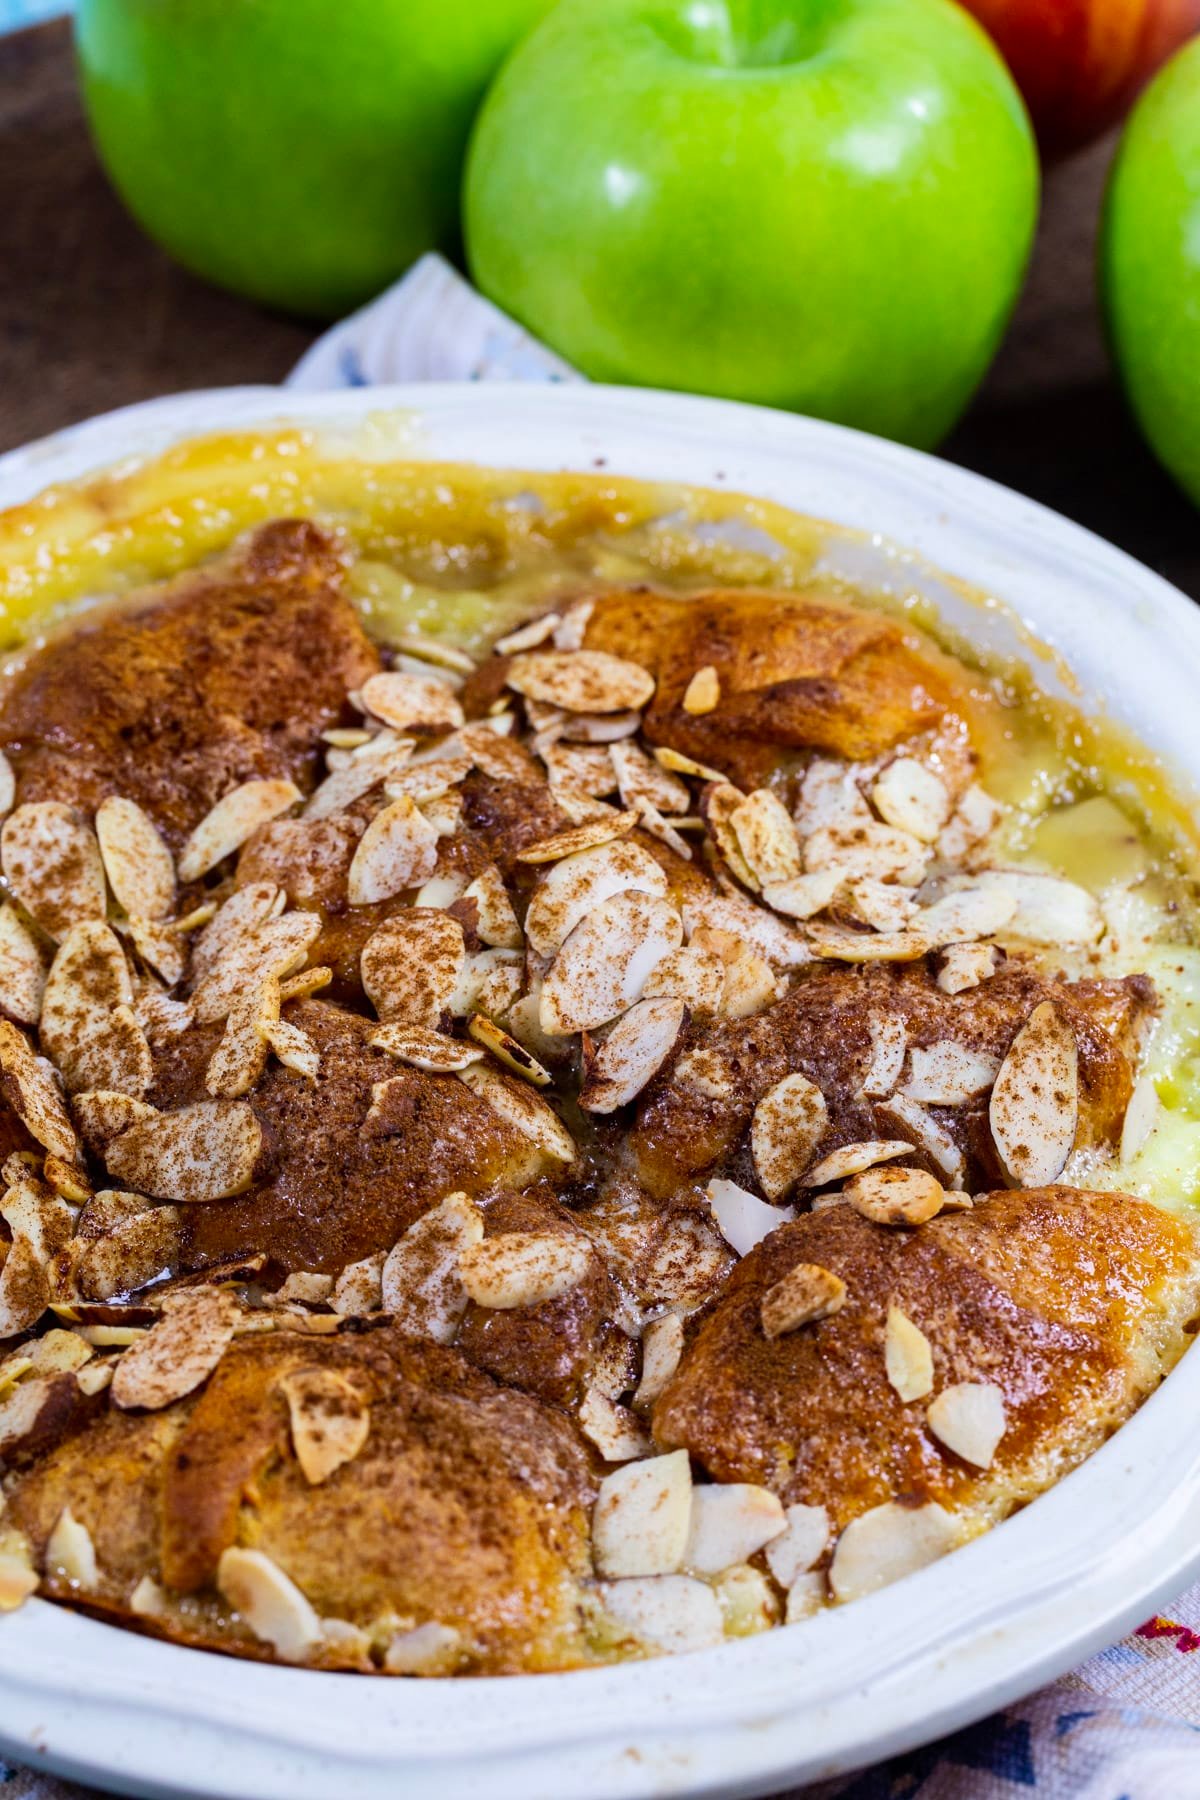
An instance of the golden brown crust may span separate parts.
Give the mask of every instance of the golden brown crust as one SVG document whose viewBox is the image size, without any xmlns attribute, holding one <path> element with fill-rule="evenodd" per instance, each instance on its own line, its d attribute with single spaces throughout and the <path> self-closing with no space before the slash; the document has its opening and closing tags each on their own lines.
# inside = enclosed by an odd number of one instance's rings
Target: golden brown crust
<svg viewBox="0 0 1200 1800">
<path fill-rule="evenodd" d="M 1034 1192 L 993 1194 L 964 1214 L 945 1215 L 911 1233 L 870 1224 L 844 1204 L 820 1210 L 774 1232 L 739 1264 L 720 1298 L 694 1330 L 680 1368 L 654 1409 L 654 1436 L 664 1448 L 684 1447 L 717 1480 L 763 1482 L 787 1501 L 826 1505 L 838 1526 L 885 1500 L 907 1495 L 986 1516 L 1000 1516 L 1039 1492 L 1094 1450 L 1129 1414 L 1183 1350 L 1186 1328 L 1200 1304 L 1200 1266 L 1194 1229 L 1153 1206 L 1125 1196 L 1052 1188 Z M 993 1469 L 984 1476 L 942 1449 L 926 1425 L 924 1403 L 903 1403 L 888 1381 L 884 1357 L 885 1316 L 894 1304 L 924 1332 L 932 1349 L 935 1393 L 954 1382 L 994 1382 L 1003 1392 L 1007 1426 Z M 803 1261 L 827 1268 L 847 1285 L 843 1309 L 812 1326 L 768 1340 L 758 1316 L 763 1294 Z"/>
</svg>

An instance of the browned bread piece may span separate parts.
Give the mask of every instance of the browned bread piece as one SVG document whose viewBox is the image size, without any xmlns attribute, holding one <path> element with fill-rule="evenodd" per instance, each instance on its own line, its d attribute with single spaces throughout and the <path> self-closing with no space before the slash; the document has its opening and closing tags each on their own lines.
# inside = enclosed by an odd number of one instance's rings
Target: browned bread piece
<svg viewBox="0 0 1200 1800">
<path fill-rule="evenodd" d="M 213 565 L 92 619 L 84 618 L 30 656 L 8 687 L 0 717 L 0 746 L 15 767 L 19 802 L 58 800 L 92 811 L 110 794 L 138 801 L 176 848 L 223 794 L 247 779 L 287 777 L 306 789 L 315 783 L 321 746 L 319 734 L 343 717 L 347 694 L 378 668 L 380 662 L 343 591 L 342 561 L 333 540 L 310 522 L 283 520 L 261 527 Z"/>
<path fill-rule="evenodd" d="M 719 1300 L 693 1329 L 679 1369 L 653 1410 L 654 1437 L 665 1448 L 685 1447 L 714 1479 L 765 1483 L 787 1501 L 825 1505 L 838 1528 L 868 1508 L 901 1496 L 941 1502 L 981 1523 L 997 1519 L 1045 1489 L 1096 1449 L 1154 1388 L 1187 1346 L 1200 1302 L 1200 1244 L 1193 1226 L 1129 1196 L 1052 1188 L 990 1195 L 968 1212 L 942 1215 L 912 1232 L 872 1224 L 842 1203 L 803 1217 L 771 1234 L 740 1263 Z M 1003 1392 L 1007 1426 L 991 1469 L 982 1474 L 941 1447 L 926 1423 L 927 1399 L 904 1404 L 887 1379 L 884 1346 L 888 1307 L 896 1306 L 926 1335 L 933 1355 L 933 1396 L 956 1382 L 995 1383 Z M 799 1263 L 815 1263 L 841 1278 L 848 1292 L 840 1312 L 770 1340 L 764 1334 L 759 1310 L 765 1293 Z"/>
<path fill-rule="evenodd" d="M 647 592 L 615 592 L 598 597 L 588 623 L 585 644 L 643 665 L 656 677 L 656 691 L 645 718 L 645 735 L 651 742 L 667 744 L 723 771 L 744 788 L 760 786 L 785 750 L 818 749 L 855 759 L 871 758 L 939 722 L 966 693 L 945 664 L 918 648 L 913 636 L 882 616 L 840 604 L 775 593 L 719 590 L 683 597 Z M 721 695 L 715 710 L 699 715 L 689 713 L 681 702 L 692 676 L 705 665 L 717 670 Z"/>
<path fill-rule="evenodd" d="M 254 1642 L 219 1603 L 214 1588 L 221 1551 L 234 1544 L 266 1552 L 296 1583 L 319 1615 L 357 1624 L 383 1648 L 394 1631 L 433 1622 L 460 1633 L 462 1666 L 484 1674 L 569 1666 L 585 1659 L 575 1578 L 588 1573 L 587 1520 L 594 1489 L 586 1454 L 566 1419 L 526 1395 L 502 1389 L 455 1352 L 415 1341 L 388 1327 L 318 1339 L 285 1332 L 236 1339 L 199 1398 L 148 1415 L 109 1410 L 88 1429 L 66 1441 L 10 1487 L 10 1518 L 29 1534 L 40 1569 L 49 1535 L 66 1505 L 92 1536 L 101 1583 L 86 1603 L 109 1615 L 193 1643 L 254 1652 Z M 309 1485 L 294 1454 L 281 1378 L 301 1368 L 338 1371 L 369 1406 L 369 1428 L 363 1448 L 319 1485 Z M 129 1595 L 145 1575 L 167 1586 L 168 1609 L 149 1622 L 130 1612 Z M 81 1598 L 64 1580 L 49 1576 L 43 1590 L 68 1602 Z"/>
<path fill-rule="evenodd" d="M 286 1269 L 337 1273 L 348 1263 L 392 1247 L 405 1228 L 452 1189 L 477 1194 L 504 1180 L 519 1184 L 542 1171 L 528 1140 L 453 1075 L 426 1074 L 369 1046 L 378 1023 L 315 999 L 287 1005 L 285 1018 L 306 1033 L 322 1057 L 317 1084 L 273 1062 L 247 1098 L 264 1130 L 264 1150 L 255 1184 L 241 1196 L 189 1208 L 185 1217 L 184 1265 L 197 1268 L 263 1249 Z M 206 1098 L 205 1070 L 224 1028 L 197 1026 L 158 1045 L 152 1103 L 169 1110 Z"/>
<path fill-rule="evenodd" d="M 979 987 L 951 996 L 940 991 L 926 963 L 852 971 L 819 965 L 804 973 L 780 1002 L 745 1020 L 719 1023 L 693 1033 L 689 1047 L 705 1054 L 700 1069 L 683 1054 L 667 1079 L 646 1093 L 630 1140 L 640 1178 L 654 1194 L 665 1196 L 729 1159 L 733 1179 L 759 1192 L 748 1141 L 752 1113 L 760 1098 L 783 1077 L 799 1070 L 822 1089 L 830 1114 L 829 1136 L 816 1155 L 854 1141 L 909 1137 L 907 1128 L 859 1090 L 871 1056 L 871 1021 L 889 1017 L 903 1020 L 910 1049 L 945 1041 L 1001 1059 L 1036 1005 L 1051 999 L 1072 1027 L 1079 1050 L 1080 1106 L 1079 1144 L 1110 1143 L 1119 1132 L 1133 1083 L 1130 1053 L 1155 1007 L 1153 985 L 1144 977 L 1073 982 L 1048 980 L 1014 959 Z M 929 1108 L 965 1155 L 968 1189 L 1003 1179 L 988 1129 L 986 1094 L 977 1103 Z"/>
</svg>

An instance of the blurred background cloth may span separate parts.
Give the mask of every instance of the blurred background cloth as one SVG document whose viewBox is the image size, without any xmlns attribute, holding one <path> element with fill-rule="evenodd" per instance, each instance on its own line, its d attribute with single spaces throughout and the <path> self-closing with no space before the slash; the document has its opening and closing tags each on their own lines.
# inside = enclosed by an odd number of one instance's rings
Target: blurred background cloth
<svg viewBox="0 0 1200 1800">
<path fill-rule="evenodd" d="M 70 10 L 67 0 L 0 0 L 0 32 L 12 30 L 62 14 Z"/>
</svg>

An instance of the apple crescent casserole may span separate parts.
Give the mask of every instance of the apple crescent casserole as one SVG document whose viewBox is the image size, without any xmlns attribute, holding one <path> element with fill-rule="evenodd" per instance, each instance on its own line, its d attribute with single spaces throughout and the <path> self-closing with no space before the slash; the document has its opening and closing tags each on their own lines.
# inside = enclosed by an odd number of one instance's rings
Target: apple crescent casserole
<svg viewBox="0 0 1200 1800">
<path fill-rule="evenodd" d="M 812 596 L 718 587 L 686 594 L 601 583 L 527 617 L 479 658 L 415 630 L 372 641 L 352 600 L 346 542 L 305 520 L 276 520 L 166 585 L 83 614 L 12 661 L 0 702 L 0 1466 L 0 1607 L 36 1594 L 180 1643 L 310 1667 L 410 1675 L 544 1671 L 719 1644 L 853 1600 L 933 1561 L 1037 1496 L 1106 1440 L 1180 1357 L 1200 1314 L 1200 1241 L 1192 1224 L 1124 1179 L 1157 1127 L 1153 1045 L 1168 991 L 1171 935 L 1152 922 L 1131 961 L 1128 909 L 1022 853 L 982 775 L 971 699 L 982 678 L 882 612 Z"/>
</svg>

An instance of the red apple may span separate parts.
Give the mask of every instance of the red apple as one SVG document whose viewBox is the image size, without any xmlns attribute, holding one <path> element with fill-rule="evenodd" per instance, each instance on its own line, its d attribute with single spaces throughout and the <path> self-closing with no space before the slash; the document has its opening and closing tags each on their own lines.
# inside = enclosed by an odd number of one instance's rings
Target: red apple
<svg viewBox="0 0 1200 1800">
<path fill-rule="evenodd" d="M 1008 62 L 1032 114 L 1044 152 L 1052 157 L 1074 150 L 1118 122 L 1150 75 L 1188 38 L 1200 30 L 1200 0 L 962 0 L 994 38 Z"/>
</svg>

